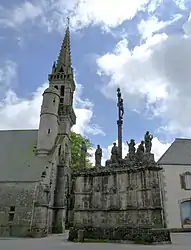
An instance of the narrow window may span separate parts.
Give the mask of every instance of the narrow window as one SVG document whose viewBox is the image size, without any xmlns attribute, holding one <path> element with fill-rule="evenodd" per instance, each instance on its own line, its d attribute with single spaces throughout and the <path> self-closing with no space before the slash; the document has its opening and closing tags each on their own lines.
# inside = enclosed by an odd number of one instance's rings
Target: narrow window
<svg viewBox="0 0 191 250">
<path fill-rule="evenodd" d="M 61 96 L 64 96 L 65 88 L 64 86 L 61 86 L 61 94 L 60 92 Z"/>
<path fill-rule="evenodd" d="M 9 219 L 7 220 L 12 221 L 14 220 L 15 210 L 15 206 L 11 206 L 10 208 L 9 215 Z"/>
<path fill-rule="evenodd" d="M 53 102 L 55 105 L 55 99 L 54 97 Z"/>
<path fill-rule="evenodd" d="M 191 173 L 190 172 L 186 172 L 184 178 L 185 178 L 186 190 L 191 190 Z"/>
<path fill-rule="evenodd" d="M 73 102 L 73 92 L 71 90 L 70 94 L 71 106 Z"/>
<path fill-rule="evenodd" d="M 191 174 L 190 172 L 186 172 L 180 175 L 180 181 L 181 189 L 187 190 L 191 190 Z"/>
<path fill-rule="evenodd" d="M 61 154 L 61 146 L 60 144 L 58 152 L 58 156 L 62 155 Z"/>
<path fill-rule="evenodd" d="M 46 171 L 43 171 L 41 177 L 44 178 L 46 177 Z"/>
<path fill-rule="evenodd" d="M 49 130 L 48 128 L 48 134 L 52 133 L 51 132 L 50 128 Z"/>
<path fill-rule="evenodd" d="M 9 221 L 13 221 L 14 219 L 14 213 L 9 213 Z"/>
</svg>

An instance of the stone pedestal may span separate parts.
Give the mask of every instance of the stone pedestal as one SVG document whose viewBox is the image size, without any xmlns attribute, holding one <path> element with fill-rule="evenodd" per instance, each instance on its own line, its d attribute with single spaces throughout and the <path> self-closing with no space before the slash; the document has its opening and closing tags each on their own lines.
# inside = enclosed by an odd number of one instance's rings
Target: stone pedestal
<svg viewBox="0 0 191 250">
<path fill-rule="evenodd" d="M 105 165 L 106 167 L 112 164 L 112 161 L 110 160 L 106 160 Z"/>
<path fill-rule="evenodd" d="M 144 162 L 151 163 L 155 163 L 154 156 L 154 154 L 152 153 L 145 153 L 143 159 Z"/>
<path fill-rule="evenodd" d="M 84 242 L 84 231 L 85 230 L 82 229 L 78 230 L 78 242 Z"/>
</svg>

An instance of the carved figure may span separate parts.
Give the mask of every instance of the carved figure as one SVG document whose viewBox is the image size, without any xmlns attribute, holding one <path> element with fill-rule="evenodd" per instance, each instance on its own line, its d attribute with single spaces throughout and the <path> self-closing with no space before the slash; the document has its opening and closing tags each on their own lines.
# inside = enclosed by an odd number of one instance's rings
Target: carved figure
<svg viewBox="0 0 191 250">
<path fill-rule="evenodd" d="M 95 152 L 95 166 L 101 166 L 102 153 L 102 149 L 101 149 L 100 145 L 97 145 L 97 148 Z"/>
<path fill-rule="evenodd" d="M 152 144 L 153 135 L 150 134 L 149 131 L 147 131 L 144 137 L 145 145 L 146 153 L 150 153 L 151 152 Z"/>
<path fill-rule="evenodd" d="M 123 119 L 124 111 L 123 100 L 122 97 L 119 103 L 120 117 L 120 119 Z"/>
<path fill-rule="evenodd" d="M 117 148 L 116 143 L 113 143 L 113 146 L 111 150 L 111 159 L 112 163 L 117 163 L 119 158 L 119 154 L 118 147 Z"/>
<path fill-rule="evenodd" d="M 145 149 L 144 151 L 144 141 L 141 141 L 141 142 L 138 147 L 136 153 L 136 157 L 138 162 L 142 161 Z"/>
<path fill-rule="evenodd" d="M 86 163 L 86 159 L 87 149 L 85 141 L 82 141 L 81 150 L 81 154 L 80 158 L 81 156 L 80 163 L 82 168 L 85 168 Z"/>
<path fill-rule="evenodd" d="M 129 147 L 129 159 L 132 160 L 135 158 L 135 154 L 136 150 L 135 147 L 135 143 L 134 139 L 131 139 L 129 144 L 127 140 L 127 143 Z"/>
<path fill-rule="evenodd" d="M 124 112 L 123 99 L 121 97 L 121 92 L 119 87 L 117 90 L 118 104 L 117 105 L 119 109 L 119 119 L 122 120 L 123 118 Z"/>
</svg>

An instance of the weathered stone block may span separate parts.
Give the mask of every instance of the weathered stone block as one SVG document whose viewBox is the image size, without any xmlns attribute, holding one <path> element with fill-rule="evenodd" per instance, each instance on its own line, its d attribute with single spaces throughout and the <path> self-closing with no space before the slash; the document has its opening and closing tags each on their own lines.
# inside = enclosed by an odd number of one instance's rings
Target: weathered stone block
<svg viewBox="0 0 191 250">
<path fill-rule="evenodd" d="M 83 229 L 79 229 L 78 232 L 78 242 L 84 242 L 84 230 Z"/>
<path fill-rule="evenodd" d="M 100 240 L 125 241 L 133 241 L 136 243 L 144 244 L 165 243 L 171 243 L 170 233 L 169 230 L 165 229 L 166 230 L 162 229 L 153 230 L 150 228 L 144 228 L 136 227 L 132 228 L 124 226 L 125 227 L 100 228 L 102 227 L 85 227 L 82 229 L 76 227 L 70 228 L 69 233 L 69 241 L 73 241 L 79 237 L 78 233 L 79 231 L 83 231 L 84 240 L 89 239 L 95 240 L 96 239 Z"/>
</svg>

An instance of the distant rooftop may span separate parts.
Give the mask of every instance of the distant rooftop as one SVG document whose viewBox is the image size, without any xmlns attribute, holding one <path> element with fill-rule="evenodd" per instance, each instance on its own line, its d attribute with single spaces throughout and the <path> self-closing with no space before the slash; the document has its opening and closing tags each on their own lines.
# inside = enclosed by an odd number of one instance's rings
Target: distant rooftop
<svg viewBox="0 0 191 250">
<path fill-rule="evenodd" d="M 157 163 L 161 165 L 190 165 L 191 167 L 191 139 L 183 138 L 176 138 L 175 140 L 167 150 L 161 157 L 158 161 Z"/>
</svg>

